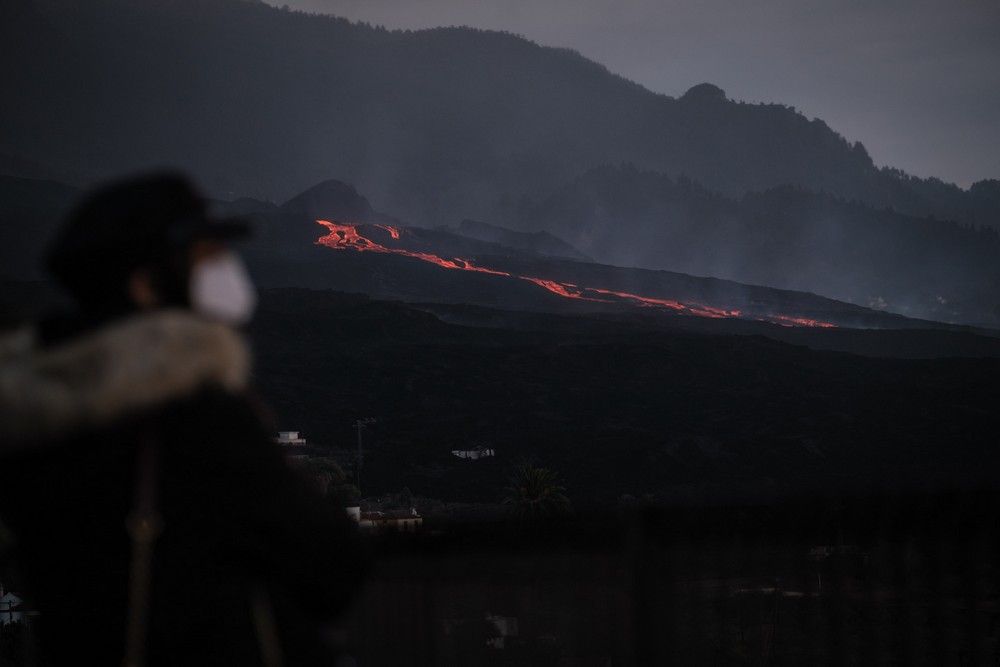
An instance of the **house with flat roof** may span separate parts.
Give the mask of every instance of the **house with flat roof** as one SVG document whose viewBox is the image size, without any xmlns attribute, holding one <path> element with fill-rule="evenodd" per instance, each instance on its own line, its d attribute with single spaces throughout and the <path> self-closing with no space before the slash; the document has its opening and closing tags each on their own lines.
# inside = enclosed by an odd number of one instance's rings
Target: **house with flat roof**
<svg viewBox="0 0 1000 667">
<path fill-rule="evenodd" d="M 401 532 L 416 532 L 422 526 L 423 518 L 414 507 L 407 509 L 394 509 L 362 511 L 360 507 L 355 506 L 346 508 L 348 516 L 358 522 L 359 528 L 369 532 L 378 532 L 395 530 Z"/>
<path fill-rule="evenodd" d="M 307 440 L 301 436 L 300 431 L 279 431 L 277 436 L 273 441 L 280 446 L 288 457 L 292 459 L 303 459 L 307 458 Z"/>
<path fill-rule="evenodd" d="M 495 451 L 493 448 L 482 445 L 478 445 L 468 449 L 463 449 L 451 450 L 452 455 L 463 459 L 476 460 L 495 456 Z"/>
<path fill-rule="evenodd" d="M 279 431 L 275 441 L 279 445 L 292 447 L 299 446 L 303 446 L 307 444 L 306 439 L 300 436 L 300 431 Z"/>
</svg>

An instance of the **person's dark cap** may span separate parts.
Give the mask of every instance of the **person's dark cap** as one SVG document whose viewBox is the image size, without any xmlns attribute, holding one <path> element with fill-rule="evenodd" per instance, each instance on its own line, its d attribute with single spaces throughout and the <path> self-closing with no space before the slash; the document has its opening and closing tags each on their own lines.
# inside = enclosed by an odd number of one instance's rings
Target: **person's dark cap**
<svg viewBox="0 0 1000 667">
<path fill-rule="evenodd" d="M 46 258 L 47 269 L 60 283 L 80 300 L 87 301 L 109 290 L 121 289 L 131 272 L 139 267 L 159 263 L 198 240 L 235 240 L 249 235 L 250 228 L 247 220 L 236 218 L 217 218 L 209 215 L 207 201 L 184 176 L 170 172 L 160 172 L 125 179 L 99 188 L 88 194 L 70 214 L 52 242 Z"/>
</svg>

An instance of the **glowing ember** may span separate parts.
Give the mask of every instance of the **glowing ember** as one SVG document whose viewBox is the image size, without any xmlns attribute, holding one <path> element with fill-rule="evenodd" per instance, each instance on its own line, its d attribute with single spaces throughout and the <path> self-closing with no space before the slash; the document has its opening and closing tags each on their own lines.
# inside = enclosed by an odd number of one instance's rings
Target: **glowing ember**
<svg viewBox="0 0 1000 667">
<path fill-rule="evenodd" d="M 468 260 L 457 258 L 445 258 L 433 254 L 385 246 L 361 235 L 357 226 L 317 219 L 317 223 L 327 228 L 328 233 L 315 242 L 335 250 L 352 249 L 356 251 L 398 255 L 422 260 L 450 270 L 461 270 L 522 279 L 564 298 L 603 303 L 627 302 L 644 307 L 664 308 L 693 316 L 708 318 L 741 318 L 745 315 L 739 310 L 729 310 L 701 304 L 689 304 L 667 299 L 646 296 L 603 288 L 583 287 L 570 283 L 528 276 L 518 276 L 502 271 L 476 265 Z M 813 319 L 783 315 L 770 315 L 756 319 L 786 326 L 834 328 L 834 324 Z M 373 225 L 387 232 L 393 240 L 401 240 L 401 228 L 385 225 Z"/>
</svg>

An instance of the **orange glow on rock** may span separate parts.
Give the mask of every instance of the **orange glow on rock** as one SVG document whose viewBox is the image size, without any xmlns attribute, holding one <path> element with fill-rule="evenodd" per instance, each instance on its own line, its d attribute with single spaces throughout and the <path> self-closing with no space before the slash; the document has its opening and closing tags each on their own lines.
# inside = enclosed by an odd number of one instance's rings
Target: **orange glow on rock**
<svg viewBox="0 0 1000 667">
<path fill-rule="evenodd" d="M 631 301 L 641 306 L 666 308 L 696 316 L 716 319 L 725 318 L 741 318 L 741 310 L 727 310 L 705 305 L 691 304 L 686 304 L 673 300 L 642 296 L 626 292 L 597 288 L 589 288 L 589 290 L 597 293 L 614 296 L 624 300 Z"/>
<path fill-rule="evenodd" d="M 389 233 L 392 239 L 396 240 L 400 240 L 400 229 L 396 227 L 392 226 L 384 225 L 373 225 Z"/>
<path fill-rule="evenodd" d="M 793 327 L 835 328 L 838 326 L 831 323 L 809 318 L 796 317 L 778 314 L 774 314 L 762 319 L 762 321 L 768 321 L 782 326 Z"/>
<path fill-rule="evenodd" d="M 509 273 L 478 266 L 467 260 L 456 258 L 447 259 L 428 253 L 413 251 L 401 248 L 392 248 L 382 245 L 363 236 L 358 231 L 357 226 L 317 219 L 317 223 L 326 227 L 330 233 L 318 239 L 316 243 L 337 250 L 350 249 L 411 257 L 435 264 L 443 268 L 462 270 L 505 276 L 509 276 Z M 393 239 L 399 239 L 402 233 L 398 228 L 380 225 L 374 226 L 386 230 Z"/>
<path fill-rule="evenodd" d="M 567 298 L 600 302 L 605 302 L 606 300 L 602 299 L 587 297 L 574 285 L 570 283 L 565 283 L 533 277 L 519 276 L 522 280 L 530 282 L 543 288 L 557 295 Z"/>
<path fill-rule="evenodd" d="M 316 240 L 317 244 L 336 250 L 351 250 L 403 256 L 421 260 L 449 270 L 461 270 L 525 280 L 563 298 L 602 303 L 625 302 L 644 307 L 663 308 L 691 316 L 716 319 L 745 317 L 741 310 L 726 309 L 700 304 L 683 303 L 675 300 L 645 296 L 627 292 L 595 287 L 581 287 L 575 284 L 536 277 L 515 275 L 503 271 L 475 265 L 472 261 L 459 258 L 447 258 L 429 253 L 382 245 L 362 235 L 356 225 L 320 220 L 315 221 L 326 228 L 329 233 Z M 791 327 L 836 328 L 835 324 L 809 318 L 775 314 L 753 318 L 758 320 Z M 401 240 L 403 232 L 400 228 L 386 225 L 372 225 L 387 232 L 392 240 Z"/>
</svg>

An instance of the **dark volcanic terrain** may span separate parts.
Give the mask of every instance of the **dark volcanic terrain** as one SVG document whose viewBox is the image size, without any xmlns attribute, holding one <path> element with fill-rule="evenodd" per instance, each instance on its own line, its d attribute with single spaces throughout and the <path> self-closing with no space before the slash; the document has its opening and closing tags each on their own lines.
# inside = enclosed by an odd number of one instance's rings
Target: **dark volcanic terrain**
<svg viewBox="0 0 1000 667">
<path fill-rule="evenodd" d="M 561 472 L 577 505 L 613 503 L 622 495 L 668 500 L 764 499 L 807 491 L 853 492 L 975 484 L 994 481 L 1000 458 L 997 437 L 1000 421 L 994 398 L 1000 393 L 1000 350 L 995 342 L 982 342 L 995 358 L 887 359 L 813 350 L 757 336 L 704 334 L 658 330 L 592 318 L 547 316 L 499 327 L 495 312 L 492 326 L 469 327 L 448 323 L 419 307 L 327 292 L 281 290 L 264 293 L 263 310 L 252 331 L 260 361 L 257 375 L 262 391 L 275 406 L 281 427 L 301 429 L 316 443 L 352 449 L 354 419 L 371 416 L 379 420 L 369 432 L 365 466 L 366 494 L 409 488 L 420 496 L 493 503 L 501 498 L 512 466 L 527 457 Z M 497 450 L 495 459 L 463 461 L 449 452 L 483 443 Z M 927 332 L 871 332 L 906 347 Z"/>
</svg>

